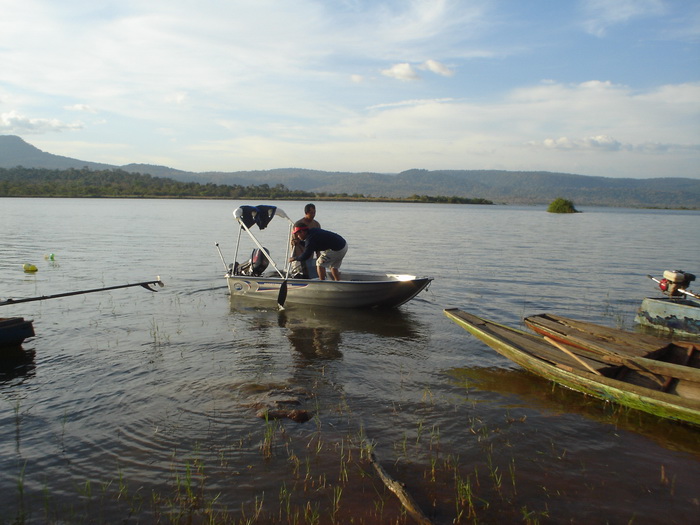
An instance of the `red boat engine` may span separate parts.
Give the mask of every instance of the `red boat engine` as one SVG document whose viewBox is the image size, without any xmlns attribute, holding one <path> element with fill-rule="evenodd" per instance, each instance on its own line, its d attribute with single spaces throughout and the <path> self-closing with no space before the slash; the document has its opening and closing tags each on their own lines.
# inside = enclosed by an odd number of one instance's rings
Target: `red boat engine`
<svg viewBox="0 0 700 525">
<path fill-rule="evenodd" d="M 670 271 L 664 271 L 663 278 L 659 282 L 659 289 L 670 296 L 680 296 L 684 294 L 680 290 L 687 290 L 691 282 L 692 282 L 697 278 L 693 274 L 679 270 Z"/>
</svg>

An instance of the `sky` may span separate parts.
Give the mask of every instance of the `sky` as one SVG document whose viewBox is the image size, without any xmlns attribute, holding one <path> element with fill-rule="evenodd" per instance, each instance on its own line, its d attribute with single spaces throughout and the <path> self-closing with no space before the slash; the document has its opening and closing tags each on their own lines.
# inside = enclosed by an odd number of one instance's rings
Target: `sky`
<svg viewBox="0 0 700 525">
<path fill-rule="evenodd" d="M 156 164 L 193 172 L 259 170 L 294 167 L 328 171 L 396 173 L 409 169 L 492 169 L 563 172 L 606 177 L 700 177 L 700 2 L 693 0 L 473 0 L 0 0 L 0 135 L 17 135 L 43 151 L 88 161 L 120 165 L 132 163 Z"/>
</svg>

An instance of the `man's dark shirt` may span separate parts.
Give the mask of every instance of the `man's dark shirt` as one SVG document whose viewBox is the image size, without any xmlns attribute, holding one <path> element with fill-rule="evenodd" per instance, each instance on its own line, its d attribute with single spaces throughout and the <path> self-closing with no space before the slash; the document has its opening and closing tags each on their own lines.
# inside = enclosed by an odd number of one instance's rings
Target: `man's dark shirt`
<svg viewBox="0 0 700 525">
<path fill-rule="evenodd" d="M 336 233 L 318 228 L 313 228 L 308 230 L 307 236 L 305 240 L 305 251 L 301 254 L 293 259 L 297 261 L 304 261 L 312 257 L 313 253 L 328 250 L 332 250 L 337 251 L 343 249 L 346 245 L 345 239 Z"/>
</svg>

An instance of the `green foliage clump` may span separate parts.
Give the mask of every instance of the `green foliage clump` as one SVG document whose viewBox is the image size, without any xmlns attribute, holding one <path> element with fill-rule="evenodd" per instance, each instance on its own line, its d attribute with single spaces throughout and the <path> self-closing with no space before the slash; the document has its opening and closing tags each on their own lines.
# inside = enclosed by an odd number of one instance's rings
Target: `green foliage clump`
<svg viewBox="0 0 700 525">
<path fill-rule="evenodd" d="M 562 198 L 558 198 L 551 202 L 547 211 L 551 213 L 577 213 L 579 210 L 576 210 L 572 201 Z"/>
</svg>

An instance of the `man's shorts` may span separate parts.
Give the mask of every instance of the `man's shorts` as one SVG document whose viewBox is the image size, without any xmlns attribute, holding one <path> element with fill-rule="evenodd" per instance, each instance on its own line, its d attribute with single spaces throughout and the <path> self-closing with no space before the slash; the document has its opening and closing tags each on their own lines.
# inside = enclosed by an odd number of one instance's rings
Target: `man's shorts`
<svg viewBox="0 0 700 525">
<path fill-rule="evenodd" d="M 316 262 L 316 265 L 319 266 L 330 269 L 331 268 L 341 268 L 342 261 L 347 252 L 348 248 L 348 244 L 346 244 L 342 249 L 337 251 L 331 250 L 322 251 Z"/>
</svg>

